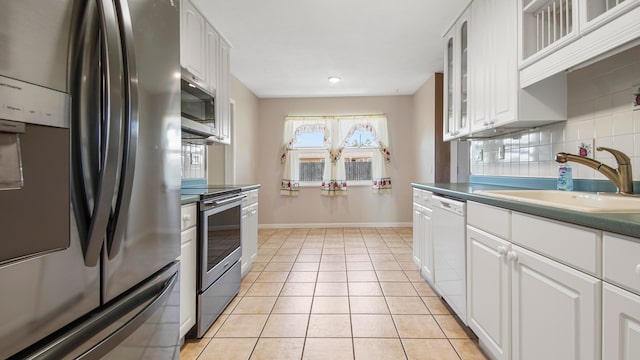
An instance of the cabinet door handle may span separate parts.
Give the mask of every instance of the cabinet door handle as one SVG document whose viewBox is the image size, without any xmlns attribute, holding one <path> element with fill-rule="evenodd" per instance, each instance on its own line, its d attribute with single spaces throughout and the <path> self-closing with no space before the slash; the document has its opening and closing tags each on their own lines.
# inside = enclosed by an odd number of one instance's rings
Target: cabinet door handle
<svg viewBox="0 0 640 360">
<path fill-rule="evenodd" d="M 499 246 L 497 250 L 500 256 L 505 256 L 507 253 L 507 248 L 504 246 Z"/>
<path fill-rule="evenodd" d="M 510 261 L 517 262 L 518 260 L 518 254 L 513 251 L 509 251 L 507 254 L 507 259 Z"/>
</svg>

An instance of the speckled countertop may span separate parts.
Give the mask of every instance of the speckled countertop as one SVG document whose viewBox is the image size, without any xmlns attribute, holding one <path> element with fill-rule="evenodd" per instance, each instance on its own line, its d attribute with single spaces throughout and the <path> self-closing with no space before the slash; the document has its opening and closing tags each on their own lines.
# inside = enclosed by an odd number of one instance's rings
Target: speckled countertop
<svg viewBox="0 0 640 360">
<path fill-rule="evenodd" d="M 640 241 L 640 208 L 638 213 L 588 213 L 526 203 L 517 201 L 513 201 L 475 194 L 473 192 L 477 190 L 492 190 L 519 189 L 515 187 L 469 183 L 411 183 L 412 187 L 429 191 L 446 196 L 477 202 L 556 220 L 634 237 Z"/>
</svg>

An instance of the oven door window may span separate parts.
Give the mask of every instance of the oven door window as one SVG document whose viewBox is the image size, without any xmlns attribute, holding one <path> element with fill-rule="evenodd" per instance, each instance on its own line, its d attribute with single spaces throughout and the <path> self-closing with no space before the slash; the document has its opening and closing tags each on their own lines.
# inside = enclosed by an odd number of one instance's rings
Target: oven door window
<svg viewBox="0 0 640 360">
<path fill-rule="evenodd" d="M 207 271 L 209 271 L 234 251 L 240 247 L 240 229 L 241 207 L 238 205 L 217 213 L 212 214 L 207 216 Z"/>
</svg>

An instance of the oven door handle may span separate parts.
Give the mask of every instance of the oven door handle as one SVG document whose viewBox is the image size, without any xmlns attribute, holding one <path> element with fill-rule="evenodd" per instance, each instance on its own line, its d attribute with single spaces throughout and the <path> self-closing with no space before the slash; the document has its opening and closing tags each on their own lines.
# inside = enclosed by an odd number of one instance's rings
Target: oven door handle
<svg viewBox="0 0 640 360">
<path fill-rule="evenodd" d="M 205 206 L 219 206 L 234 202 L 243 199 L 247 197 L 245 194 L 237 196 L 231 198 L 220 200 L 214 200 L 204 201 Z"/>
</svg>

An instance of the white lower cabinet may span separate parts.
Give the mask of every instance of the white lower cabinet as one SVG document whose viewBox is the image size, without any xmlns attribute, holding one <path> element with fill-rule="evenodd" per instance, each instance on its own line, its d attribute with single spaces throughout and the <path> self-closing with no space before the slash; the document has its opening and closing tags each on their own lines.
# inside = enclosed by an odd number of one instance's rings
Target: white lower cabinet
<svg viewBox="0 0 640 360">
<path fill-rule="evenodd" d="M 434 261 L 431 218 L 431 198 L 433 194 L 429 191 L 413 188 L 413 260 L 418 268 L 423 279 L 424 279 L 433 286 L 435 279 L 433 269 Z"/>
<path fill-rule="evenodd" d="M 241 269 L 242 277 L 246 276 L 251 269 L 253 262 L 257 256 L 258 246 L 258 190 L 251 190 L 246 193 L 247 197 L 243 200 L 242 209 L 241 232 L 241 242 L 242 252 L 241 263 L 242 261 Z"/>
<path fill-rule="evenodd" d="M 197 234 L 197 209 L 195 204 L 182 206 L 181 250 L 180 261 L 180 326 L 179 330 L 180 338 L 184 338 L 185 334 L 195 325 L 196 315 L 196 290 Z"/>
<path fill-rule="evenodd" d="M 510 267 L 506 257 L 511 245 L 509 242 L 468 225 L 467 230 L 467 286 L 468 306 L 467 319 L 469 327 L 482 339 L 484 348 L 497 360 L 505 360 L 510 358 L 511 313 L 510 308 Z"/>
<path fill-rule="evenodd" d="M 603 359 L 625 360 L 640 359 L 640 242 L 636 239 L 616 234 L 605 233 L 603 240 L 604 255 L 603 264 L 604 285 L 603 294 Z"/>
<path fill-rule="evenodd" d="M 610 284 L 604 282 L 603 291 L 603 358 L 607 360 L 612 359 L 625 360 L 640 359 L 640 296 L 627 291 Z"/>
<path fill-rule="evenodd" d="M 432 209 L 424 207 L 422 213 L 421 223 L 422 229 L 422 243 L 423 245 L 421 251 L 422 253 L 420 271 L 422 278 L 426 280 L 429 284 L 434 284 L 434 252 L 433 247 L 432 224 L 431 215 Z"/>
<path fill-rule="evenodd" d="M 412 242 L 413 250 L 413 261 L 416 266 L 421 267 L 422 259 L 422 245 L 424 234 L 422 212 L 423 214 L 423 207 L 415 202 L 413 205 L 413 244 Z"/>
<path fill-rule="evenodd" d="M 514 244 L 524 242 L 518 237 L 522 229 L 512 229 L 510 234 L 505 234 L 506 240 L 492 234 L 504 233 L 505 224 L 482 221 L 491 207 L 470 202 L 468 220 L 467 231 L 467 268 L 468 324 L 478 337 L 482 347 L 491 358 L 500 360 L 553 359 L 601 360 L 601 331 L 602 283 L 600 279 L 550 258 L 563 259 L 562 254 L 548 254 L 542 255 Z M 514 213 L 512 217 L 505 214 L 504 221 L 508 222 L 506 228 L 511 228 L 511 221 L 520 214 Z M 540 223 L 535 231 L 544 233 L 545 223 Z M 559 241 L 563 239 L 540 239 Z"/>
<path fill-rule="evenodd" d="M 600 359 L 600 327 L 601 291 L 602 282 L 598 279 L 547 258 L 513 245 L 507 256 L 512 262 L 512 359 Z"/>
</svg>

